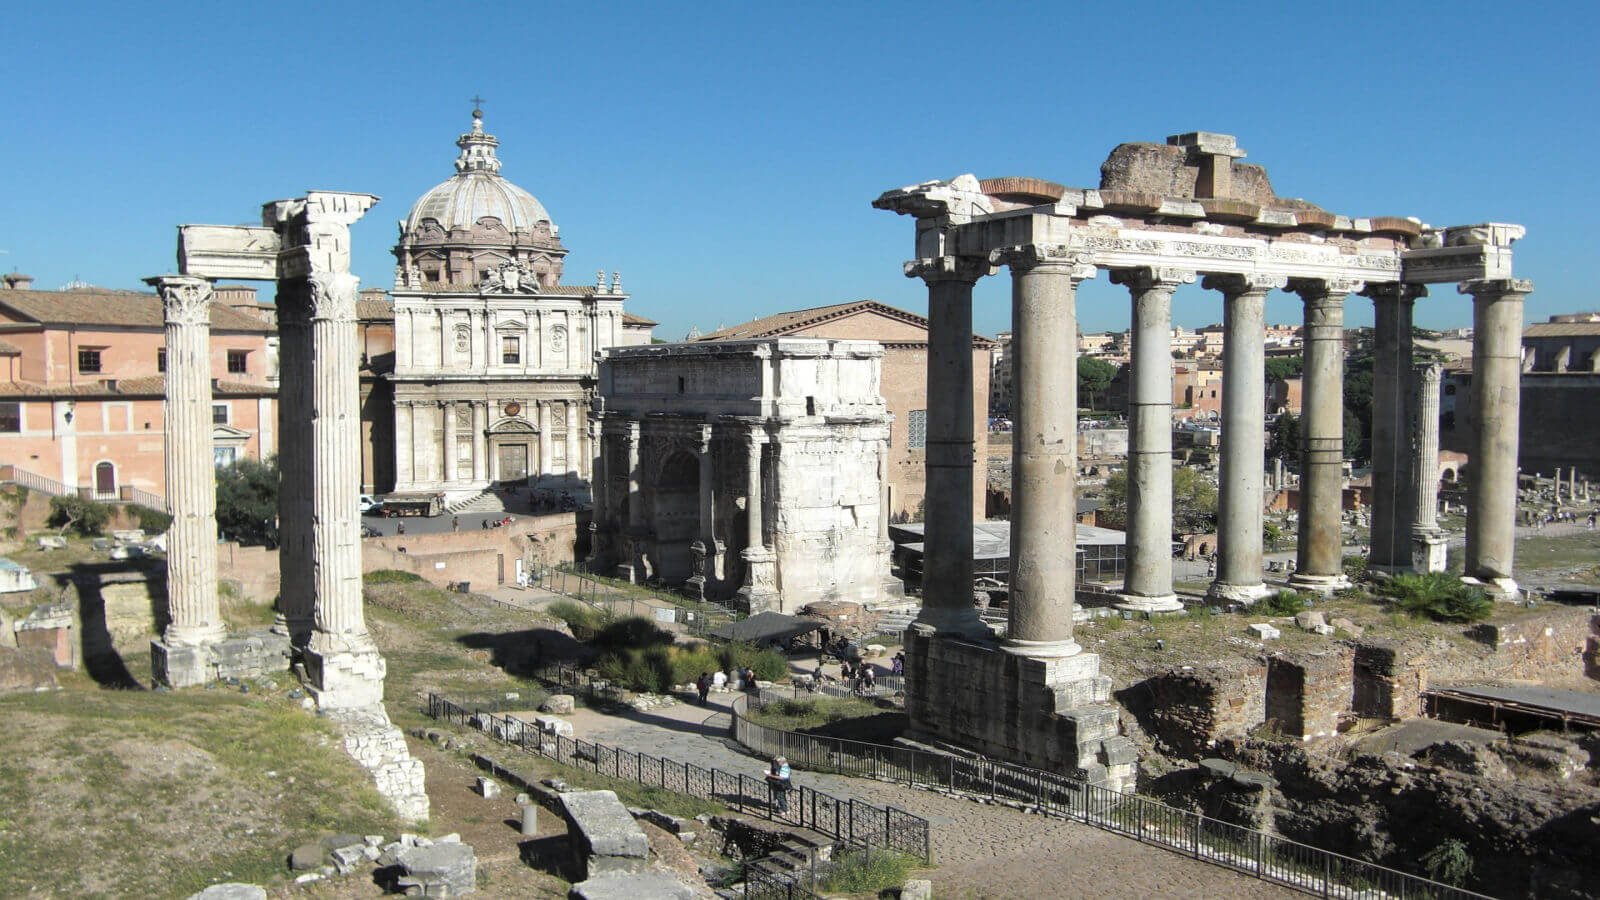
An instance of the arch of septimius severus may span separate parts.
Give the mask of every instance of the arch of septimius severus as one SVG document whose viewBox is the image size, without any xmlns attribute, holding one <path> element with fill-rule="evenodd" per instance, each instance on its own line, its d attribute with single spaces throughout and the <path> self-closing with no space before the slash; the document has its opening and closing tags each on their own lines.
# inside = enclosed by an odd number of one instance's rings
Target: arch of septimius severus
<svg viewBox="0 0 1600 900">
<path fill-rule="evenodd" d="M 1415 423 L 1418 386 L 1437 417 L 1437 373 L 1412 371 L 1412 311 L 1429 284 L 1454 282 L 1473 301 L 1475 442 L 1470 463 L 1466 576 L 1499 593 L 1516 593 L 1512 581 L 1522 305 L 1532 283 L 1513 278 L 1511 244 L 1524 234 L 1519 225 L 1485 224 L 1435 229 L 1403 217 L 1352 218 L 1274 194 L 1263 167 L 1248 164 L 1232 136 L 1201 132 L 1116 147 L 1103 166 L 1099 189 L 1074 189 L 1032 178 L 978 179 L 970 175 L 885 192 L 872 205 L 915 218 L 915 256 L 904 272 L 927 282 L 929 299 L 928 395 L 950 399 L 928 409 L 924 607 L 906 640 L 912 731 L 1051 768 L 1080 768 L 1094 780 L 1123 785 L 1131 777 L 1133 757 L 1108 700 L 1109 681 L 1073 638 L 1076 441 L 1076 288 L 1102 270 L 1131 293 L 1132 321 L 1126 608 L 1154 612 L 1179 609 L 1171 574 L 1171 415 L 1170 300 L 1178 285 L 1195 282 L 1222 295 L 1225 329 L 1218 569 L 1208 594 L 1215 601 L 1251 603 L 1269 592 L 1262 575 L 1264 423 L 1264 300 L 1272 289 L 1293 292 L 1304 301 L 1304 405 L 1297 587 L 1329 592 L 1343 585 L 1340 532 L 1344 304 L 1352 293 L 1368 297 L 1375 307 L 1372 567 L 1393 573 L 1414 567 L 1413 547 L 1438 548 L 1428 467 L 1414 450 L 1430 441 L 1428 422 Z M 972 288 L 978 279 L 1003 267 L 1011 269 L 1015 387 L 1010 592 L 1007 638 L 995 645 L 972 605 Z"/>
</svg>

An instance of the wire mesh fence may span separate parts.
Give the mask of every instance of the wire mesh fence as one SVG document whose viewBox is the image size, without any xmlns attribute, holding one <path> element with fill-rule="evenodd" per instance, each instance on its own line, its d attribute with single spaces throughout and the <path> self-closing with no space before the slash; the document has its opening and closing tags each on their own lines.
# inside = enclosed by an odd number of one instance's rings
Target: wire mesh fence
<svg viewBox="0 0 1600 900">
<path fill-rule="evenodd" d="M 800 784 L 779 791 L 762 778 L 710 768 L 541 731 L 538 726 L 508 714 L 460 703 L 430 692 L 425 712 L 432 718 L 484 732 L 496 740 L 582 770 L 717 802 L 743 813 L 822 833 L 848 847 L 890 849 L 928 861 L 932 860 L 928 820 L 894 807 L 879 807 L 857 800 L 839 798 Z"/>
<path fill-rule="evenodd" d="M 714 629 L 744 618 L 743 614 L 726 606 L 646 586 L 625 584 L 567 567 L 537 566 L 533 569 L 533 583 L 549 591 L 578 601 L 615 618 L 642 617 L 663 625 L 676 624 L 686 632 L 698 636 L 704 636 Z"/>
<path fill-rule="evenodd" d="M 1300 890 L 1342 900 L 1383 900 L 1387 898 L 1426 898 L 1430 900 L 1488 900 L 1485 895 L 1166 805 L 1159 801 L 1090 784 L 1081 778 L 991 760 L 802 734 L 762 725 L 748 718 L 747 709 L 788 695 L 765 691 L 735 700 L 732 709 L 733 736 L 738 743 L 763 756 L 783 755 L 794 768 L 870 778 L 1003 801 L 1118 833 Z"/>
</svg>

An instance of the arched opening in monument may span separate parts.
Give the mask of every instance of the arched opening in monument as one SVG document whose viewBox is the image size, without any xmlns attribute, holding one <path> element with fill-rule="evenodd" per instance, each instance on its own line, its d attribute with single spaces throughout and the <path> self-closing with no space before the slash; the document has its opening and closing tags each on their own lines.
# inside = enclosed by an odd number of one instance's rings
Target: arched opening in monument
<svg viewBox="0 0 1600 900">
<path fill-rule="evenodd" d="M 692 454 L 678 449 L 661 462 L 652 498 L 652 524 L 655 535 L 655 572 L 664 582 L 677 583 L 685 581 L 692 575 L 693 560 L 690 545 L 695 539 L 699 516 L 699 462 Z"/>
</svg>

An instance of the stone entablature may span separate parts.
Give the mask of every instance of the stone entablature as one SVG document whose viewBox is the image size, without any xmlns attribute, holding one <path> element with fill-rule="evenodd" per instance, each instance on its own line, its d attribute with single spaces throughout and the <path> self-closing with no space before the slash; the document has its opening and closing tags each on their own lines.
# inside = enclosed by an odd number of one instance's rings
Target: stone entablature
<svg viewBox="0 0 1600 900">
<path fill-rule="evenodd" d="M 635 580 L 660 579 L 717 600 L 731 600 L 752 611 L 792 611 L 818 599 L 876 603 L 897 592 L 890 577 L 883 479 L 890 419 L 878 392 L 882 346 L 870 341 L 788 338 L 611 348 L 601 356 L 599 405 L 592 426 L 600 443 L 595 482 L 594 565 Z"/>
</svg>

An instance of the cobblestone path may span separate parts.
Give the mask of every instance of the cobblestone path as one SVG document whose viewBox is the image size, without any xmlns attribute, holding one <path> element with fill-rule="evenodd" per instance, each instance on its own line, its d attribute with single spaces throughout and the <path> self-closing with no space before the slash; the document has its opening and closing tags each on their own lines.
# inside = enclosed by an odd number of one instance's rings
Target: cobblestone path
<svg viewBox="0 0 1600 900">
<path fill-rule="evenodd" d="M 1085 825 L 875 781 L 796 770 L 796 782 L 833 795 L 903 809 L 930 820 L 937 871 L 931 875 L 937 897 L 954 898 L 1186 897 L 1226 897 L 1233 900 L 1298 896 L 1295 892 Z M 681 761 L 759 777 L 766 763 L 733 749 L 726 733 L 731 693 L 712 694 L 710 709 L 687 703 L 621 717 L 581 709 L 570 717 L 578 737 Z"/>
</svg>

